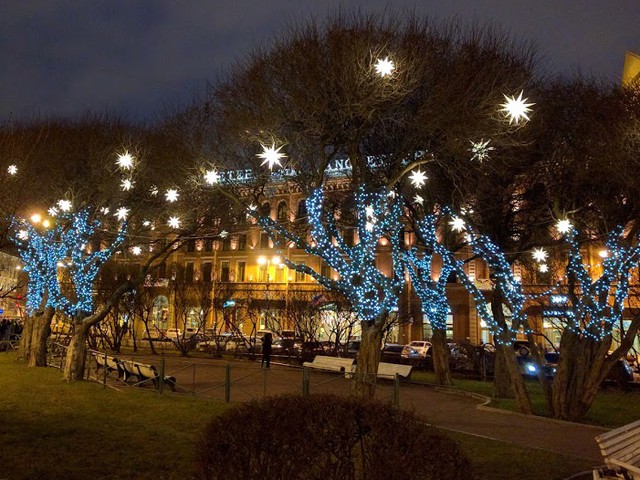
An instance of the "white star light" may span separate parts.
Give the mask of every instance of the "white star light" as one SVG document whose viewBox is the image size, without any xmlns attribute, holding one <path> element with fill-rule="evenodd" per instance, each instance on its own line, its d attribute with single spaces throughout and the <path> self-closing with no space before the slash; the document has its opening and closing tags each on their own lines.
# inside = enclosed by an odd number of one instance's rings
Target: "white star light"
<svg viewBox="0 0 640 480">
<path fill-rule="evenodd" d="M 104 207 L 100 209 L 101 213 L 105 215 L 109 213 L 110 209 L 108 207 Z"/>
<path fill-rule="evenodd" d="M 127 191 L 131 190 L 135 182 L 133 180 L 129 179 L 123 179 L 121 183 L 121 186 L 122 190 Z"/>
<path fill-rule="evenodd" d="M 391 75 L 395 68 L 394 62 L 387 57 L 383 59 L 378 59 L 375 65 L 375 69 L 377 74 L 383 77 Z"/>
<path fill-rule="evenodd" d="M 125 170 L 130 170 L 133 166 L 133 156 L 127 151 L 123 154 L 118 155 L 117 165 L 121 168 Z"/>
<path fill-rule="evenodd" d="M 370 205 L 365 207 L 365 214 L 367 218 L 375 217 L 374 216 L 374 210 L 373 206 Z"/>
<path fill-rule="evenodd" d="M 255 212 L 257 210 L 257 206 L 254 204 L 250 204 L 247 208 L 248 212 L 247 214 L 247 218 L 251 217 L 253 216 L 251 212 Z"/>
<path fill-rule="evenodd" d="M 66 212 L 70 211 L 72 207 L 72 203 L 68 200 L 60 200 L 56 203 L 61 211 Z"/>
<path fill-rule="evenodd" d="M 539 267 L 539 271 L 543 273 L 547 273 L 548 271 L 548 265 L 546 264 L 541 264 Z"/>
<path fill-rule="evenodd" d="M 118 218 L 118 220 L 124 221 L 127 217 L 129 212 L 129 209 L 125 207 L 120 207 L 118 209 L 114 215 Z"/>
<path fill-rule="evenodd" d="M 149 192 L 151 196 L 155 196 L 154 197 L 158 195 L 159 191 L 158 187 L 154 185 L 153 184 L 150 188 Z"/>
<path fill-rule="evenodd" d="M 138 256 L 136 255 L 140 255 L 142 252 L 142 250 L 140 246 L 133 246 L 131 250 L 132 254 Z"/>
<path fill-rule="evenodd" d="M 564 234 L 568 233 L 573 227 L 571 223 L 568 219 L 562 219 L 557 222 L 556 227 L 559 233 Z"/>
<path fill-rule="evenodd" d="M 177 201 L 179 195 L 176 189 L 169 189 L 165 194 L 166 200 L 171 203 Z"/>
<path fill-rule="evenodd" d="M 145 227 L 149 227 L 151 224 L 152 223 L 148 220 L 144 220 L 142 224 Z"/>
<path fill-rule="evenodd" d="M 419 169 L 414 171 L 413 171 L 410 177 L 410 179 L 414 187 L 419 188 L 423 186 L 428 177 L 427 177 L 425 173 Z"/>
<path fill-rule="evenodd" d="M 222 239 L 223 237 L 223 239 L 228 237 L 229 234 L 230 233 L 225 230 L 224 230 L 219 233 L 221 234 L 219 234 Z"/>
<path fill-rule="evenodd" d="M 275 165 L 282 166 L 280 162 L 281 158 L 286 158 L 285 154 L 280 152 L 282 146 L 277 149 L 275 148 L 275 144 L 274 142 L 270 148 L 262 144 L 263 151 L 261 154 L 257 154 L 258 157 L 263 159 L 261 166 L 267 164 L 267 165 L 271 171 Z"/>
<path fill-rule="evenodd" d="M 29 237 L 27 230 L 22 229 L 24 230 L 20 230 L 17 234 L 17 237 L 21 240 L 27 240 Z"/>
<path fill-rule="evenodd" d="M 219 183 L 221 177 L 219 171 L 218 173 L 215 169 L 213 170 L 207 171 L 204 176 L 205 180 L 205 182 L 209 185 L 213 185 Z"/>
<path fill-rule="evenodd" d="M 169 226 L 176 229 L 180 227 L 181 222 L 178 216 L 173 216 L 169 218 L 168 224 Z"/>
<path fill-rule="evenodd" d="M 462 219 L 458 217 L 454 217 L 449 223 L 453 231 L 458 232 L 465 230 L 465 225 L 463 219 Z"/>
<path fill-rule="evenodd" d="M 59 213 L 57 208 L 53 207 L 50 207 L 48 210 L 49 217 L 50 216 L 55 217 Z"/>
<path fill-rule="evenodd" d="M 424 203 L 424 198 L 419 195 L 415 195 L 414 197 L 414 201 L 416 204 L 423 205 Z"/>
<path fill-rule="evenodd" d="M 491 140 L 484 141 L 482 138 L 479 142 L 475 142 L 471 141 L 472 146 L 469 151 L 473 153 L 471 161 L 477 160 L 481 163 L 485 160 L 490 158 L 488 153 L 496 148 L 488 146 Z"/>
<path fill-rule="evenodd" d="M 374 223 L 370 222 L 367 222 L 365 226 L 365 227 L 368 232 L 372 232 L 374 227 Z"/>
<path fill-rule="evenodd" d="M 534 259 L 538 262 L 544 262 L 549 254 L 542 248 L 537 248 L 533 250 L 532 255 Z"/>
<path fill-rule="evenodd" d="M 504 112 L 509 119 L 509 124 L 518 123 L 523 119 L 527 121 L 529 120 L 528 113 L 531 112 L 530 106 L 535 105 L 534 103 L 526 103 L 527 99 L 522 99 L 523 91 L 521 91 L 517 100 L 514 96 L 510 97 L 504 94 L 506 102 L 500 105 L 502 108 L 500 111 Z"/>
<path fill-rule="evenodd" d="M 18 170 L 16 165 L 10 165 L 9 167 L 8 165 L 7 172 L 10 173 L 8 174 L 13 176 L 16 175 Z"/>
</svg>

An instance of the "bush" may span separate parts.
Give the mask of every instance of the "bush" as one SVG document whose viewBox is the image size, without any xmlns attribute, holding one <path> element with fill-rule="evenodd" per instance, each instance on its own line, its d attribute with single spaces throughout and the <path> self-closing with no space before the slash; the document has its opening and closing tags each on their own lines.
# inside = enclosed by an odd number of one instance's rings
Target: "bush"
<svg viewBox="0 0 640 480">
<path fill-rule="evenodd" d="M 197 447 L 198 478 L 210 480 L 284 479 L 293 480 L 403 479 L 442 480 L 470 478 L 470 463 L 455 441 L 420 422 L 413 414 L 396 410 L 385 404 L 327 395 L 313 395 L 308 397 L 296 396 L 272 397 L 233 408 L 213 420 L 207 427 Z"/>
</svg>

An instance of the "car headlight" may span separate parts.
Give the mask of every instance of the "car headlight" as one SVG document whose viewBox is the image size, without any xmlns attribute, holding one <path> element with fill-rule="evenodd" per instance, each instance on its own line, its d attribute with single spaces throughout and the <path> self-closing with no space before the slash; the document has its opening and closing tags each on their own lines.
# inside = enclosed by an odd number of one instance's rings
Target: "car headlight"
<svg viewBox="0 0 640 480">
<path fill-rule="evenodd" d="M 525 366 L 526 370 L 530 373 L 536 373 L 537 369 L 535 365 L 533 364 L 526 364 Z"/>
</svg>

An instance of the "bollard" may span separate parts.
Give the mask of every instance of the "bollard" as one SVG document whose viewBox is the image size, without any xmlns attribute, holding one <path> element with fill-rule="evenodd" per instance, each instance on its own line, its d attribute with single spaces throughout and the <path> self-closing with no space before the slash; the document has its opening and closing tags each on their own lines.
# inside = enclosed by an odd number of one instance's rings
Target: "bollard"
<svg viewBox="0 0 640 480">
<path fill-rule="evenodd" d="M 231 384 L 231 367 L 230 363 L 227 363 L 226 369 L 225 380 L 225 402 L 228 403 L 230 402 Z"/>
<path fill-rule="evenodd" d="M 309 371 L 308 367 L 303 367 L 302 372 L 302 392 L 303 396 L 308 396 L 309 394 Z"/>
<path fill-rule="evenodd" d="M 395 408 L 399 408 L 400 404 L 400 378 L 399 374 L 396 373 L 394 379 L 393 400 L 393 405 Z"/>
<path fill-rule="evenodd" d="M 158 383 L 158 390 L 160 395 L 162 395 L 164 390 L 165 367 L 165 358 L 166 357 L 162 356 L 161 360 L 159 376 Z"/>
<path fill-rule="evenodd" d="M 107 378 L 108 369 L 107 368 L 107 354 L 106 349 L 104 353 L 104 357 L 103 370 L 104 368 L 103 377 L 103 388 L 106 388 Z"/>
</svg>

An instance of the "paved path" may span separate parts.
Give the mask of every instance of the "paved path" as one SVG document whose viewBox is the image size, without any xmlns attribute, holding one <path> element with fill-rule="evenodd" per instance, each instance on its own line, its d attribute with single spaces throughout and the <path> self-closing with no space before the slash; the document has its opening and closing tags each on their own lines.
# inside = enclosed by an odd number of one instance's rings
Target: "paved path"
<svg viewBox="0 0 640 480">
<path fill-rule="evenodd" d="M 400 392 L 401 407 L 412 410 L 428 423 L 447 429 L 524 446 L 577 456 L 593 461 L 593 465 L 601 465 L 603 461 L 593 437 L 608 429 L 517 414 L 503 413 L 479 406 L 484 402 L 480 398 L 444 391 L 433 386 L 403 383 Z M 231 383 L 231 402 L 238 402 L 269 395 L 289 393 L 302 393 L 302 369 L 281 365 L 272 365 L 271 369 L 261 369 L 259 364 L 251 362 L 172 357 L 166 356 L 166 374 L 175 376 L 181 393 L 194 394 L 224 400 L 224 383 L 228 365 L 230 365 Z M 351 382 L 342 375 L 334 375 L 310 370 L 309 376 L 311 393 L 320 392 L 324 393 L 345 394 L 351 390 Z M 380 399 L 390 401 L 393 392 L 391 382 L 380 381 L 377 388 L 377 395 Z M 160 365 L 162 361 L 157 357 L 137 357 L 138 361 Z"/>
</svg>

